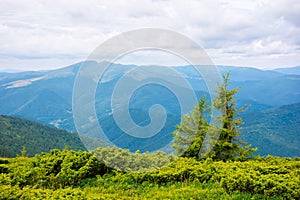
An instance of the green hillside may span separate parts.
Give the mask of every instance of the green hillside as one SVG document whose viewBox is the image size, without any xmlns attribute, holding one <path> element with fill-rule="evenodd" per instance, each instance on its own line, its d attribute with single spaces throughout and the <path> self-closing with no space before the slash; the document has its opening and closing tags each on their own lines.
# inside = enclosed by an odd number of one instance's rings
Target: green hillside
<svg viewBox="0 0 300 200">
<path fill-rule="evenodd" d="M 300 156 L 300 114 L 300 103 L 295 104 L 286 105 L 258 112 L 250 113 L 245 112 L 242 116 L 244 123 L 242 131 L 243 133 L 241 137 L 249 143 L 258 148 L 258 153 L 261 155 L 266 155 L 271 154 L 271 155 L 284 157 L 286 156 L 291 157 Z"/>
<path fill-rule="evenodd" d="M 51 150 L 50 153 L 37 154 L 33 159 L 24 157 L 0 159 L 0 199 L 118 199 L 238 199 L 300 199 L 300 178 L 299 170 L 300 162 L 299 158 L 281 158 L 269 156 L 265 158 L 259 157 L 245 161 L 214 161 L 210 159 L 199 161 L 192 158 L 179 158 L 159 170 L 140 172 L 124 172 L 113 170 L 95 158 L 90 152 L 63 150 Z M 118 155 L 117 161 L 121 162 L 129 155 L 123 155 L 123 149 L 118 154 L 116 150 L 111 149 Z M 152 158 L 152 154 L 140 154 L 139 157 L 146 161 Z M 98 151 L 104 152 L 99 148 Z"/>
<path fill-rule="evenodd" d="M 13 157 L 20 153 L 24 145 L 27 151 L 27 156 L 32 156 L 37 153 L 46 152 L 54 148 L 62 149 L 66 146 L 71 149 L 78 150 L 84 150 L 85 148 L 77 134 L 71 133 L 66 131 L 53 128 L 34 122 L 14 117 L 0 115 L 0 157 Z"/>
</svg>

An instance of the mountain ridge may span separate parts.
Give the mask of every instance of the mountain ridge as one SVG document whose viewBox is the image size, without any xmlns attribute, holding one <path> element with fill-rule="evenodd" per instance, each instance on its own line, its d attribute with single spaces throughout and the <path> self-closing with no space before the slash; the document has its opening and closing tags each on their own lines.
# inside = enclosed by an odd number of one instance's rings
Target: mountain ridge
<svg viewBox="0 0 300 200">
<path fill-rule="evenodd" d="M 273 70 L 275 71 L 286 74 L 295 74 L 300 75 L 300 66 L 294 66 L 296 67 L 283 68 L 279 68 Z"/>
</svg>

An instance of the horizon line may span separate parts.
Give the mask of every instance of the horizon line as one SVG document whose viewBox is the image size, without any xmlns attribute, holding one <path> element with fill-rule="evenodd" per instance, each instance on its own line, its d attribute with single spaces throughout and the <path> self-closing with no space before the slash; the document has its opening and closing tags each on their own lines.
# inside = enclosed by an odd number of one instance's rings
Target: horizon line
<svg viewBox="0 0 300 200">
<path fill-rule="evenodd" d="M 13 73 L 30 72 L 49 71 L 63 69 L 75 65 L 86 62 L 94 62 L 92 61 L 98 62 L 95 60 L 85 60 L 83 61 L 78 61 L 68 65 L 61 67 L 57 67 L 51 68 L 51 67 L 44 69 L 27 69 L 21 70 L 16 68 L 10 69 L 0 69 L 0 72 L 3 73 Z M 291 66 L 287 67 L 283 67 L 267 68 L 261 68 L 253 66 L 240 65 L 220 64 L 215 64 L 212 66 L 221 67 L 226 67 L 245 68 L 249 68 L 256 69 L 264 71 L 273 71 L 281 69 L 285 69 L 294 68 L 300 67 L 300 65 Z M 145 66 L 154 66 L 173 67 L 184 67 L 191 66 L 191 64 L 179 65 L 175 65 L 155 64 L 157 63 L 149 64 L 137 64 L 133 63 L 111 62 L 113 64 L 126 65 Z M 103 61 L 100 62 L 110 62 L 105 60 Z"/>
</svg>

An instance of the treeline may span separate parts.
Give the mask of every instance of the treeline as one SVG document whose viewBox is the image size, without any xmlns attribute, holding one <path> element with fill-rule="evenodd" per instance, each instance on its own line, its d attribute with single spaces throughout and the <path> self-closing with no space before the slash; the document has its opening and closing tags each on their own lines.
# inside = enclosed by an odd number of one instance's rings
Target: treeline
<svg viewBox="0 0 300 200">
<path fill-rule="evenodd" d="M 33 156 L 38 153 L 44 152 L 48 152 L 52 149 L 62 149 L 67 145 L 70 149 L 79 150 L 85 150 L 85 148 L 78 135 L 79 134 L 72 133 L 62 130 L 54 128 L 49 127 L 38 123 L 27 120 L 9 116 L 0 115 L 0 157 L 14 157 L 18 154 L 20 154 L 23 147 L 27 148 L 26 149 L 27 156 Z"/>
<path fill-rule="evenodd" d="M 0 199 L 14 199 L 51 198 L 58 197 L 62 199 L 67 198 L 96 199 L 137 198 L 142 199 L 157 198 L 215 198 L 266 199 L 272 197 L 276 198 L 295 199 L 300 199 L 300 158 L 281 158 L 269 156 L 265 158 L 257 157 L 244 161 L 214 161 L 210 158 L 199 161 L 194 158 L 179 158 L 160 169 L 137 172 L 125 172 L 113 169 L 97 159 L 89 152 L 66 150 L 53 150 L 49 153 L 38 154 L 32 158 L 23 157 L 0 159 Z M 104 149 L 97 149 L 98 153 L 113 152 L 119 155 L 113 160 L 120 163 L 127 159 L 128 155 L 121 156 L 124 151 L 108 147 Z M 147 154 L 141 154 L 137 151 L 134 156 L 148 161 L 155 160 L 155 155 Z M 161 159 L 168 161 L 170 157 L 166 155 L 156 155 Z"/>
</svg>

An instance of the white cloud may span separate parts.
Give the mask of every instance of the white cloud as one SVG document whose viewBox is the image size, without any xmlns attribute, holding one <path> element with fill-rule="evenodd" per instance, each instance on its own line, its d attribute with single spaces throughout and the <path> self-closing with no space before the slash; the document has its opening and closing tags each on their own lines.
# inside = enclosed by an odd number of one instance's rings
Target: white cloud
<svg viewBox="0 0 300 200">
<path fill-rule="evenodd" d="M 199 1 L 191 0 L 183 1 L 175 0 L 171 1 L 165 0 L 117 0 L 113 1 L 109 0 L 76 0 L 50 1 L 26 0 L 22 1 L 12 0 L 2 0 L 0 8 L 0 69 L 8 68 L 31 69 L 60 67 L 68 61 L 73 62 L 84 59 L 103 41 L 123 31 L 146 27 L 167 28 L 185 34 L 203 46 L 216 64 L 226 64 L 250 66 L 263 68 L 272 67 L 284 67 L 300 64 L 300 2 L 296 0 L 253 0 L 238 1 L 220 0 L 209 0 Z"/>
</svg>

